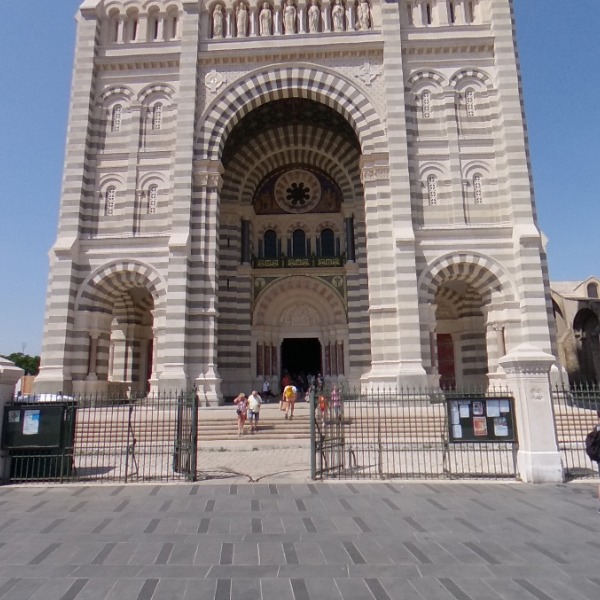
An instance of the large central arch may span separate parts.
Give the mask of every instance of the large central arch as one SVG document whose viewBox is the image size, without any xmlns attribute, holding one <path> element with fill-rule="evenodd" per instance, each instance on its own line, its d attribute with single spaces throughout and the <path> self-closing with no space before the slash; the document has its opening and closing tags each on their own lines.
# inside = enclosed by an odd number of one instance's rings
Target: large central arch
<svg viewBox="0 0 600 600">
<path fill-rule="evenodd" d="M 250 112 L 264 103 L 287 98 L 303 98 L 320 102 L 334 109 L 350 123 L 357 135 L 363 154 L 386 150 L 386 138 L 383 123 L 370 99 L 349 80 L 339 74 L 311 64 L 297 64 L 292 66 L 286 65 L 274 65 L 254 71 L 231 83 L 208 108 L 201 117 L 201 125 L 198 129 L 199 159 L 220 159 L 227 136 L 239 121 Z"/>
</svg>

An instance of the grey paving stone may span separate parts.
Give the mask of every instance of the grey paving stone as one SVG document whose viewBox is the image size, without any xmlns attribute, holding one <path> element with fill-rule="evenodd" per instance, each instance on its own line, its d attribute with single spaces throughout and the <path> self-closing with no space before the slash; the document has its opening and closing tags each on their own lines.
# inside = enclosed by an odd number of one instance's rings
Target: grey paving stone
<svg viewBox="0 0 600 600">
<path fill-rule="evenodd" d="M 273 579 L 275 578 L 265 578 L 261 580 L 262 595 L 263 600 L 295 600 L 290 580 L 285 578 Z"/>
</svg>

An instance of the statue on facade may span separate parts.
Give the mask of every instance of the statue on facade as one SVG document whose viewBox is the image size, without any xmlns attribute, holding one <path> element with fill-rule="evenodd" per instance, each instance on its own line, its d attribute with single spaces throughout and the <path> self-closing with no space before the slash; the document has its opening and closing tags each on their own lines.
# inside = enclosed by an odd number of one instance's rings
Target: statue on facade
<svg viewBox="0 0 600 600">
<path fill-rule="evenodd" d="M 213 10 L 213 38 L 223 38 L 223 11 L 222 7 L 219 3 Z"/>
<path fill-rule="evenodd" d="M 344 9 L 340 1 L 341 0 L 335 0 L 335 4 L 332 10 L 333 31 L 337 32 L 344 31 Z"/>
<path fill-rule="evenodd" d="M 264 2 L 261 10 L 259 16 L 260 36 L 266 36 L 271 35 L 271 28 L 272 16 L 270 6 L 268 2 Z"/>
<path fill-rule="evenodd" d="M 319 6 L 317 0 L 312 0 L 312 3 L 308 11 L 308 19 L 309 33 L 315 33 L 319 31 L 319 23 L 321 14 Z"/>
<path fill-rule="evenodd" d="M 293 0 L 287 0 L 286 5 L 284 9 L 284 22 L 285 34 L 291 34 L 295 33 L 296 9 L 294 5 Z"/>
<path fill-rule="evenodd" d="M 247 33 L 248 13 L 246 6 L 243 2 L 240 2 L 237 9 L 236 20 L 237 33 L 237 37 L 246 37 Z"/>
<path fill-rule="evenodd" d="M 357 20 L 356 29 L 361 30 L 366 30 L 370 28 L 371 16 L 370 6 L 367 0 L 361 0 L 358 6 L 357 11 Z"/>
</svg>

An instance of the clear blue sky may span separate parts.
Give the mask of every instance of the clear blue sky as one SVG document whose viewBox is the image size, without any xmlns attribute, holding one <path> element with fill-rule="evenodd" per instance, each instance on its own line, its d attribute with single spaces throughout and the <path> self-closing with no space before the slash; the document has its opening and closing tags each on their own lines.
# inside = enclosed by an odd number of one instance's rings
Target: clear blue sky
<svg viewBox="0 0 600 600">
<path fill-rule="evenodd" d="M 1 176 L 0 261 L 0 354 L 25 350 L 26 354 L 40 353 L 48 270 L 48 252 L 55 239 L 62 174 L 75 33 L 74 17 L 80 0 L 23 0 L 7 3 L 0 24 L 0 68 L 2 109 L 0 113 L 0 172 Z M 600 144 L 600 0 L 514 0 L 538 213 L 541 227 L 549 239 L 549 263 L 551 280 L 576 280 L 600 274 L 599 254 L 600 194 L 598 183 Z"/>
</svg>

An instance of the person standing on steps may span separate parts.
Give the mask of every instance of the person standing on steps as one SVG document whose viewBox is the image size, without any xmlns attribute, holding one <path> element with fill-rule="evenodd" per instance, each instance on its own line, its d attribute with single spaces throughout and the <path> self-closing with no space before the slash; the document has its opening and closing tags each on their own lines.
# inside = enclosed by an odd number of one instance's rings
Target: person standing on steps
<svg viewBox="0 0 600 600">
<path fill-rule="evenodd" d="M 296 387 L 297 386 L 289 385 L 284 388 L 282 399 L 285 408 L 285 412 L 284 419 L 291 419 L 293 418 L 295 402 L 296 402 L 298 391 Z"/>
<path fill-rule="evenodd" d="M 236 406 L 236 411 L 238 423 L 238 437 L 241 437 L 243 434 L 243 430 L 245 422 L 246 422 L 248 402 L 245 394 L 241 393 L 234 399 L 234 403 Z"/>
<path fill-rule="evenodd" d="M 248 407 L 251 430 L 252 434 L 256 433 L 258 429 L 259 414 L 261 405 L 261 397 L 255 389 L 251 394 L 248 399 Z"/>
<path fill-rule="evenodd" d="M 269 403 L 269 400 L 272 394 L 271 391 L 271 387 L 270 383 L 266 377 L 263 382 L 262 390 L 262 394 L 261 394 L 263 402 Z"/>
</svg>

